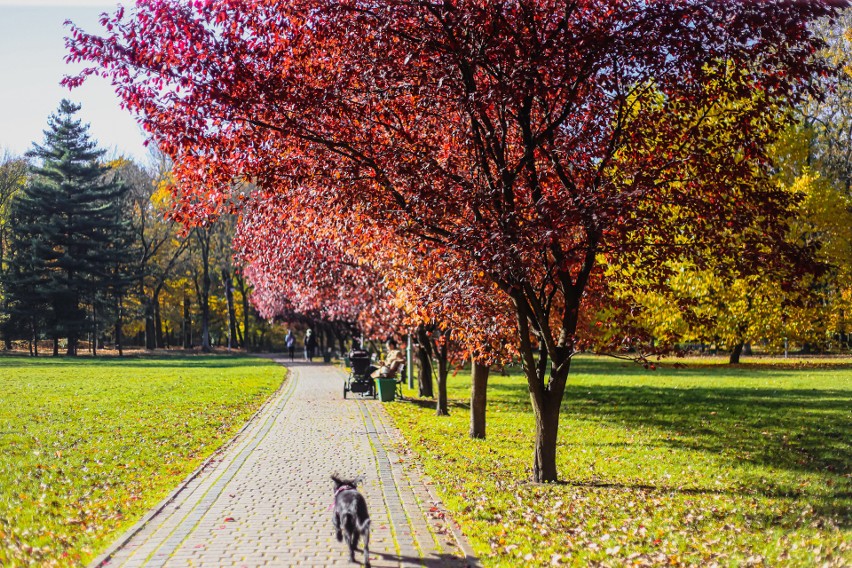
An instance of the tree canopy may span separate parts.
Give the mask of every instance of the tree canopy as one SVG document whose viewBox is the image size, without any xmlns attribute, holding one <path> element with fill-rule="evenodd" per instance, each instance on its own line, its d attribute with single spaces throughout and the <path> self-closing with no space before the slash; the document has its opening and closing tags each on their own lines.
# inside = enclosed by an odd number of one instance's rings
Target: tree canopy
<svg viewBox="0 0 852 568">
<path fill-rule="evenodd" d="M 342 241 L 371 246 L 376 238 L 407 243 L 424 254 L 419 260 L 397 254 L 399 271 L 434 269 L 445 284 L 440 299 L 452 310 L 478 278 L 498 290 L 512 315 L 537 421 L 534 479 L 556 480 L 555 454 L 559 412 L 572 356 L 595 335 L 589 314 L 608 301 L 608 281 L 615 276 L 645 287 L 662 284 L 671 259 L 701 263 L 709 249 L 749 270 L 783 253 L 784 214 L 792 204 L 790 194 L 764 182 L 769 170 L 768 144 L 790 121 L 789 108 L 817 92 L 811 78 L 829 71 L 824 61 L 813 57 L 822 44 L 808 29 L 809 21 L 833 14 L 832 2 L 764 3 L 692 1 L 618 4 L 606 1 L 428 2 L 393 1 L 377 4 L 307 0 L 288 2 L 141 1 L 131 10 L 104 17 L 102 37 L 71 27 L 69 60 L 95 63 L 65 84 L 75 86 L 91 74 L 105 75 L 154 140 L 175 159 L 175 173 L 183 185 L 178 218 L 197 223 L 256 200 L 242 198 L 235 180 L 252 180 L 265 199 L 272 194 L 305 210 L 323 212 L 302 230 L 331 227 Z"/>
<path fill-rule="evenodd" d="M 12 315 L 30 323 L 17 326 L 33 333 L 43 331 L 53 338 L 64 337 L 68 339 L 68 354 L 76 354 L 77 342 L 97 320 L 90 312 L 106 305 L 107 295 L 128 284 L 119 272 L 129 237 L 129 230 L 122 216 L 121 200 L 126 191 L 124 185 L 104 178 L 108 168 L 97 161 L 104 154 L 88 136 L 88 127 L 74 117 L 80 106 L 63 99 L 57 112 L 51 116 L 43 145 L 35 144 L 28 156 L 32 161 L 28 183 L 12 199 L 10 216 L 15 227 L 11 242 L 10 270 L 5 273 Z"/>
</svg>

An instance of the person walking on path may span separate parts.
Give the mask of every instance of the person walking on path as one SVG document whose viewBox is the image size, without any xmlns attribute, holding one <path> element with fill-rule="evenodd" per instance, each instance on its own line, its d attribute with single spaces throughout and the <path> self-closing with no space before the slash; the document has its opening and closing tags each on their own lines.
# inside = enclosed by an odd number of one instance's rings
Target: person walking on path
<svg viewBox="0 0 852 568">
<path fill-rule="evenodd" d="M 358 487 L 367 501 L 371 518 L 370 561 L 374 568 L 404 568 L 413 566 L 458 568 L 479 565 L 463 536 L 459 535 L 412 458 L 397 450 L 402 438 L 379 401 L 359 398 L 344 400 L 339 391 L 345 376 L 341 370 L 330 365 L 304 366 L 290 366 L 285 384 L 225 448 L 214 456 L 89 566 L 96 567 L 182 567 L 218 568 L 223 566 L 316 568 L 332 566 L 350 566 L 348 546 L 336 540 L 332 526 L 333 485 L 331 474 L 364 478 Z M 275 360 L 285 365 L 285 358 Z"/>
<path fill-rule="evenodd" d="M 285 342 L 288 352 L 290 362 L 294 361 L 295 357 L 295 338 L 293 334 L 291 329 L 289 329 L 285 338 Z"/>
<path fill-rule="evenodd" d="M 308 329 L 306 333 L 304 341 L 305 351 L 305 358 L 311 363 L 317 344 L 316 339 L 311 329 Z"/>
</svg>

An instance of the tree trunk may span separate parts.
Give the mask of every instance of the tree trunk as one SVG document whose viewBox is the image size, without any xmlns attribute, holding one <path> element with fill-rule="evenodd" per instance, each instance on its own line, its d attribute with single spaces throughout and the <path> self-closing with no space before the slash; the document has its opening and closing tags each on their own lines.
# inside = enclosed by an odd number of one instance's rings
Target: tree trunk
<svg viewBox="0 0 852 568">
<path fill-rule="evenodd" d="M 182 333 L 182 344 L 184 349 L 189 349 L 192 347 L 191 338 L 191 319 L 189 295 L 184 291 L 183 300 L 183 310 Z"/>
<path fill-rule="evenodd" d="M 38 357 L 38 336 L 39 334 L 35 322 L 34 317 L 31 321 L 31 337 L 30 348 L 32 356 Z"/>
<path fill-rule="evenodd" d="M 559 415 L 561 400 L 556 400 L 552 397 L 546 397 L 544 406 L 536 414 L 535 450 L 534 455 L 533 478 L 535 482 L 555 482 L 558 478 L 556 464 L 556 455 Z"/>
<path fill-rule="evenodd" d="M 475 358 L 472 358 L 471 365 L 471 375 L 472 379 L 471 398 L 470 431 L 470 437 L 476 439 L 484 439 L 486 436 L 486 419 L 487 385 L 490 369 L 488 365 L 478 363 Z"/>
<path fill-rule="evenodd" d="M 152 299 L 152 303 L 154 312 L 154 326 L 156 347 L 160 349 L 164 348 L 164 337 L 160 306 L 159 301 L 159 295 L 161 291 L 160 286 L 156 290 Z"/>
<path fill-rule="evenodd" d="M 209 325 L 210 321 L 209 306 L 209 291 L 210 281 L 208 277 L 204 277 L 204 286 L 206 289 L 203 293 L 201 299 L 201 325 L 201 348 L 203 352 L 208 352 L 212 351 L 210 340 Z"/>
<path fill-rule="evenodd" d="M 199 300 L 201 307 L 201 348 L 204 353 L 211 352 L 210 335 L 209 331 L 210 317 L 209 294 L 212 282 L 209 271 L 210 267 L 209 250 L 209 232 L 204 241 L 205 245 L 201 246 L 202 256 L 202 281 L 199 296 Z"/>
<path fill-rule="evenodd" d="M 236 320 L 233 291 L 234 289 L 232 276 L 228 270 L 222 268 L 221 273 L 225 289 L 229 323 L 228 350 L 237 345 L 236 344 L 237 339 Z"/>
<path fill-rule="evenodd" d="M 12 349 L 11 327 L 8 325 L 3 326 L 3 338 L 4 350 L 9 351 Z M 9 309 L 7 298 L 4 298 L 3 303 L 3 313 L 8 313 Z"/>
<path fill-rule="evenodd" d="M 554 345 L 555 353 L 550 353 L 543 342 L 539 346 L 539 359 L 535 357 L 536 348 L 532 345 L 530 323 L 533 314 L 529 309 L 526 299 L 520 293 L 513 297 L 515 305 L 520 343 L 519 350 L 531 398 L 536 426 L 533 467 L 533 481 L 541 483 L 557 482 L 556 452 L 559 416 L 563 396 L 569 372 L 573 350 L 571 339 L 576 329 L 581 292 L 581 288 L 575 288 L 574 293 L 566 302 L 564 325 L 560 330 L 559 343 Z M 548 360 L 553 361 L 548 372 Z"/>
<path fill-rule="evenodd" d="M 241 328 L 240 325 L 235 325 L 236 335 L 236 345 L 241 348 L 246 348 L 245 341 L 245 337 Z M 235 320 L 236 323 L 236 317 Z"/>
<path fill-rule="evenodd" d="M 419 396 L 430 398 L 434 396 L 432 377 L 431 348 L 430 341 L 425 327 L 421 325 L 417 329 L 417 337 L 418 345 L 417 354 L 420 368 L 418 377 L 419 389 Z"/>
<path fill-rule="evenodd" d="M 53 354 L 52 352 L 53 357 L 58 357 L 59 353 L 59 339 L 56 335 L 53 338 Z M 36 337 L 36 341 L 37 343 L 37 339 Z"/>
<path fill-rule="evenodd" d="M 449 416 L 447 392 L 447 379 L 449 370 L 447 348 L 447 341 L 444 341 L 437 350 L 439 368 L 438 371 L 438 395 L 436 407 L 436 416 Z"/>
<path fill-rule="evenodd" d="M 98 326 L 97 301 L 93 299 L 92 308 L 93 326 L 92 330 L 93 334 L 91 348 L 93 358 L 97 356 L 98 338 L 99 329 Z"/>
<path fill-rule="evenodd" d="M 740 357 L 742 353 L 744 345 L 744 342 L 740 341 L 734 346 L 731 352 L 729 360 L 729 364 L 733 365 L 740 363 Z"/>
<path fill-rule="evenodd" d="M 154 312 L 152 302 L 150 298 L 146 298 L 144 311 L 145 315 L 145 346 L 146 350 L 152 350 L 156 348 L 156 338 Z"/>
<path fill-rule="evenodd" d="M 250 337 L 249 322 L 249 306 L 248 291 L 239 269 L 235 274 L 240 293 L 243 310 L 243 326 L 242 337 L 240 342 L 240 346 L 248 350 Z"/>
<path fill-rule="evenodd" d="M 122 335 L 123 317 L 121 296 L 117 296 L 116 301 L 116 314 L 117 316 L 115 326 L 115 343 L 120 357 L 123 357 Z"/>
</svg>

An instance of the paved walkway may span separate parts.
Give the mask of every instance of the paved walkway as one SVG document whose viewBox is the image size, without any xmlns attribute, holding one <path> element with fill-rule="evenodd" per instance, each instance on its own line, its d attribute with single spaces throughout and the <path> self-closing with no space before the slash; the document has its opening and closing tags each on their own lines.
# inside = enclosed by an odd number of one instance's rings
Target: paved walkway
<svg viewBox="0 0 852 568">
<path fill-rule="evenodd" d="M 344 375 L 340 369 L 324 364 L 289 363 L 276 359 L 290 369 L 289 380 L 233 441 L 94 562 L 93 566 L 123 567 L 230 566 L 351 566 L 346 545 L 335 540 L 331 522 L 332 472 L 344 477 L 362 475 L 365 479 L 360 489 L 366 497 L 372 520 L 370 548 L 372 566 L 466 566 L 475 562 L 461 550 L 470 550 L 466 542 L 454 539 L 458 532 L 443 523 L 440 503 L 436 503 L 427 483 L 414 466 L 394 450 L 401 441 L 380 402 L 358 397 L 342 399 Z"/>
</svg>

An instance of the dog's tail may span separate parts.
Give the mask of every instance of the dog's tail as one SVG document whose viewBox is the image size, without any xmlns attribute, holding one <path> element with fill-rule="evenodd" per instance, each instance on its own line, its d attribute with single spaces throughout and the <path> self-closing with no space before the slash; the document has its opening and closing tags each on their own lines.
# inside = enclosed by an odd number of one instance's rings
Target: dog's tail
<svg viewBox="0 0 852 568">
<path fill-rule="evenodd" d="M 370 527 L 371 521 L 369 517 L 357 523 L 358 532 L 360 533 L 363 540 L 364 556 L 364 562 L 365 568 L 370 568 L 369 553 Z"/>
</svg>

